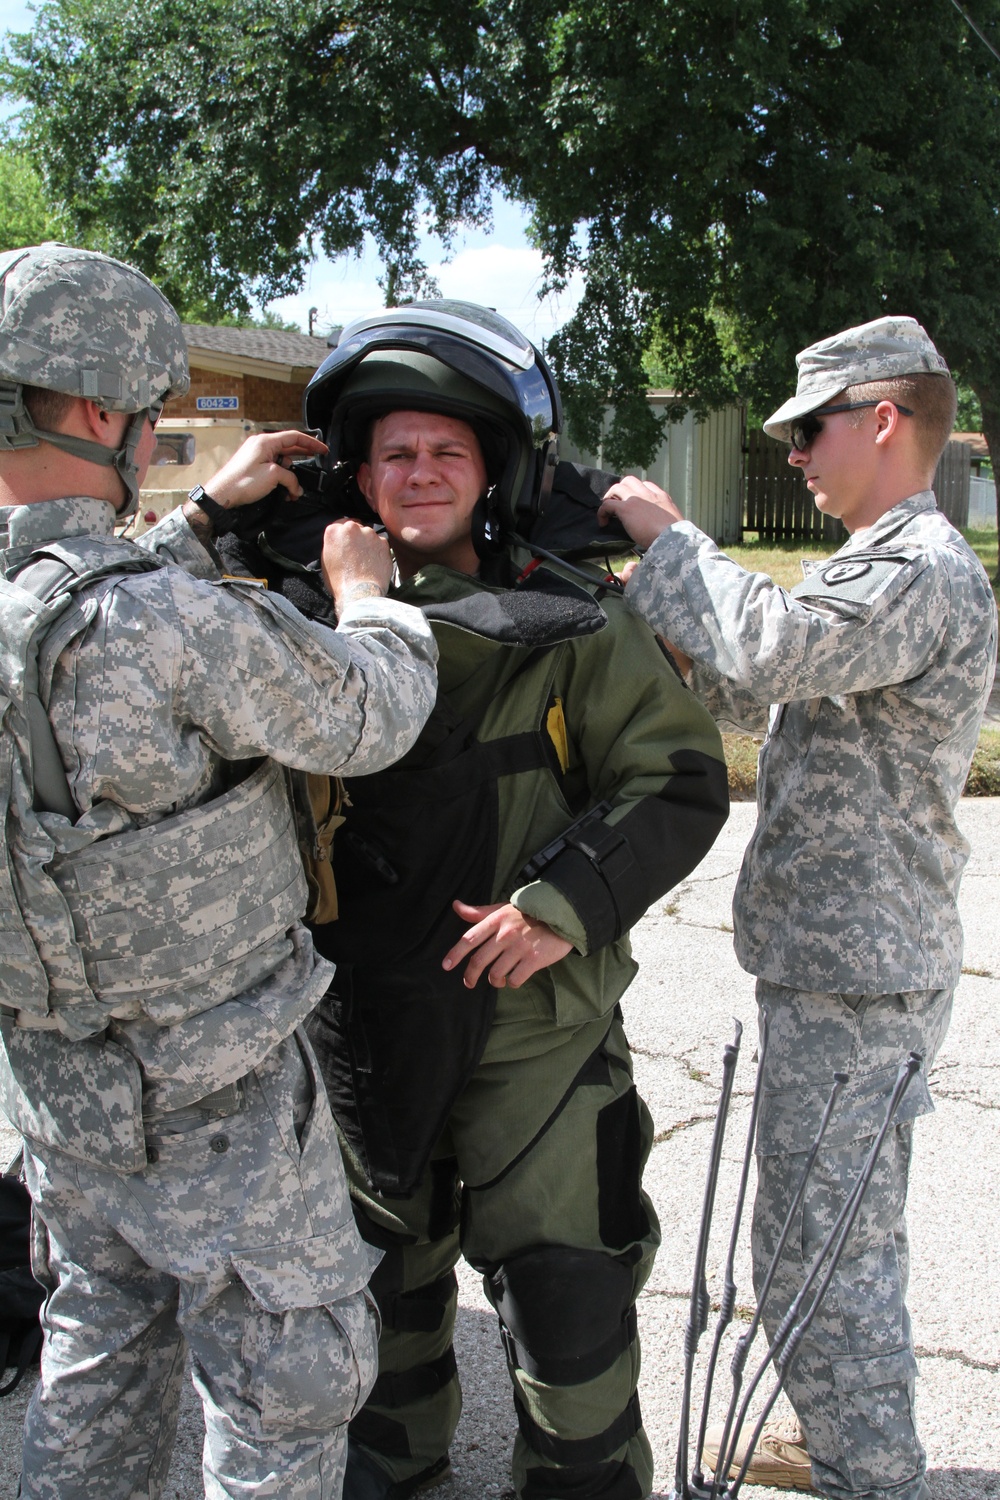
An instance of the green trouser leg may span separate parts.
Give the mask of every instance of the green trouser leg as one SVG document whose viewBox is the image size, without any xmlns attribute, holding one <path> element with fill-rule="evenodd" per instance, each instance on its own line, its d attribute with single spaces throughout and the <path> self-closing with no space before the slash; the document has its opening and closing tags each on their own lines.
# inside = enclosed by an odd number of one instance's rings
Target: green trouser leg
<svg viewBox="0 0 1000 1500">
<path fill-rule="evenodd" d="M 363 1186 L 358 1163 L 344 1142 L 345 1158 L 361 1232 L 386 1253 L 369 1285 L 380 1311 L 379 1375 L 363 1411 L 351 1422 L 351 1438 L 369 1450 L 393 1480 L 406 1479 L 426 1468 L 447 1452 L 463 1407 L 453 1351 L 457 1290 L 454 1268 L 461 1252 L 458 1225 L 459 1187 L 454 1156 L 435 1157 L 417 1191 L 410 1199 L 377 1200 Z"/>
<path fill-rule="evenodd" d="M 636 1398 L 640 1357 L 633 1308 L 660 1241 L 656 1216 L 640 1182 L 652 1135 L 650 1116 L 635 1091 L 625 1036 L 617 1020 L 585 1066 L 572 1078 L 560 1077 L 558 1056 L 551 1059 L 552 1110 L 543 1128 L 489 1182 L 470 1182 L 462 1164 L 482 1161 L 497 1070 L 482 1066 L 456 1104 L 441 1151 L 419 1192 L 407 1201 L 379 1199 L 355 1186 L 364 1232 L 380 1244 L 395 1244 L 390 1253 L 400 1269 L 390 1273 L 404 1295 L 431 1284 L 456 1262 L 459 1244 L 448 1185 L 461 1178 L 461 1250 L 484 1275 L 487 1294 L 498 1311 L 519 1422 L 513 1461 L 514 1485 L 522 1500 L 641 1500 L 650 1494 L 653 1465 Z M 460 1410 L 457 1382 L 448 1381 L 433 1392 L 389 1406 L 381 1395 L 406 1396 L 406 1383 L 377 1389 L 351 1431 L 395 1479 L 411 1476 L 446 1451 Z M 427 1384 L 450 1343 L 454 1301 L 434 1333 L 385 1328 L 380 1346 L 381 1368 L 391 1374 L 423 1371 Z M 508 1061 L 501 1066 L 509 1080 L 519 1065 Z"/>
</svg>

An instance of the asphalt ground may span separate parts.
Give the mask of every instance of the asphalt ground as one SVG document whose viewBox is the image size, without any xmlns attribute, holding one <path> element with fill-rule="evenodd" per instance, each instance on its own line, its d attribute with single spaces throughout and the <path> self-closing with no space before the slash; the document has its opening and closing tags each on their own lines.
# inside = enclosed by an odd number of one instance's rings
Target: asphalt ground
<svg viewBox="0 0 1000 1500">
<path fill-rule="evenodd" d="M 1000 799 L 965 799 L 959 819 L 973 847 L 961 892 L 967 951 L 951 1029 L 931 1077 L 937 1112 L 918 1123 L 909 1209 L 913 1257 L 909 1300 L 919 1361 L 918 1414 L 935 1500 L 1000 1500 L 1000 1262 L 996 1231 L 1000 1149 Z M 641 1403 L 657 1462 L 655 1500 L 665 1500 L 672 1492 L 683 1363 L 683 1339 L 696 1232 L 723 1053 L 738 1017 L 746 1028 L 724 1156 L 709 1264 L 709 1294 L 718 1296 L 752 1087 L 755 1013 L 752 978 L 736 965 L 731 944 L 731 894 L 755 813 L 751 804 L 737 804 L 719 842 L 693 876 L 650 911 L 632 935 L 641 970 L 624 1003 L 639 1087 L 655 1116 L 656 1140 L 645 1179 L 663 1225 L 664 1244 L 639 1307 L 642 1353 Z M 452 1450 L 453 1478 L 433 1493 L 445 1500 L 511 1496 L 508 1465 L 515 1424 L 494 1318 L 473 1272 L 461 1268 L 457 1342 L 466 1406 Z M 200 1495 L 201 1412 L 189 1386 L 165 1500 L 196 1500 Z M 0 1500 L 14 1497 L 19 1463 L 19 1430 L 29 1388 L 0 1401 Z M 732 1334 L 744 1326 L 752 1304 L 746 1229 L 736 1267 L 738 1315 Z M 768 1500 L 788 1493 L 754 1487 L 748 1494 Z M 0 1147 L 12 1154 L 15 1140 L 0 1129 Z"/>
</svg>

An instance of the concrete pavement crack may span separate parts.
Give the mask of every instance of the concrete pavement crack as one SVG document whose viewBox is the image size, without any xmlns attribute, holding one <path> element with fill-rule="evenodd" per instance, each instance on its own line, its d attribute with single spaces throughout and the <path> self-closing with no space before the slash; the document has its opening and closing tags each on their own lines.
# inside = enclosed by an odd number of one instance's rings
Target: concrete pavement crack
<svg viewBox="0 0 1000 1500">
<path fill-rule="evenodd" d="M 969 1104 L 984 1110 L 1000 1110 L 1000 1103 L 992 1101 L 979 1099 L 959 1092 L 946 1090 L 939 1086 L 934 1089 L 935 1097 Z"/>
<path fill-rule="evenodd" d="M 1000 1373 L 1000 1361 L 990 1361 L 980 1360 L 966 1354 L 962 1350 L 950 1349 L 936 1349 L 919 1346 L 915 1346 L 914 1353 L 919 1358 L 947 1359 L 958 1363 L 967 1368 L 978 1370 L 994 1374 Z"/>
<path fill-rule="evenodd" d="M 686 1303 L 690 1301 L 691 1294 L 690 1290 L 680 1291 L 669 1289 L 650 1288 L 646 1286 L 640 1295 L 640 1300 L 655 1298 Z M 736 1303 L 733 1315 L 735 1321 L 748 1323 L 752 1320 L 755 1308 L 751 1305 Z M 717 1313 L 720 1309 L 720 1301 L 712 1299 L 710 1303 L 710 1310 Z"/>
<path fill-rule="evenodd" d="M 654 1135 L 652 1144 L 657 1145 L 667 1141 L 680 1132 L 686 1130 L 699 1123 L 710 1123 L 714 1121 L 716 1115 L 707 1113 L 699 1113 L 677 1122 L 663 1131 Z"/>
</svg>

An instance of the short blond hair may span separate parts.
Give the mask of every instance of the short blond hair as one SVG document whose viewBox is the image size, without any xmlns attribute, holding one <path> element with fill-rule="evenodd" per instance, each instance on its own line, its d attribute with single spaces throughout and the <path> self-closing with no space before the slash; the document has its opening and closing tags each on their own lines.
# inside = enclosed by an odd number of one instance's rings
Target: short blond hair
<svg viewBox="0 0 1000 1500">
<path fill-rule="evenodd" d="M 957 409 L 957 395 L 955 383 L 950 376 L 921 372 L 851 386 L 846 389 L 844 398 L 852 401 L 874 401 L 888 400 L 899 406 L 908 407 L 913 414 L 912 418 L 903 418 L 914 423 L 919 453 L 931 469 L 935 468 L 953 430 Z M 863 414 L 858 413 L 859 420 L 863 420 Z"/>
</svg>

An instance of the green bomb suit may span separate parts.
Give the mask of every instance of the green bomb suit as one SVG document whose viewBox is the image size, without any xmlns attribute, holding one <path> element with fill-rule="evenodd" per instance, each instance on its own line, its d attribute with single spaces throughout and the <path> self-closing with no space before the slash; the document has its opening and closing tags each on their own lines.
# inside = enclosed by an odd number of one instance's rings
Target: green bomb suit
<svg viewBox="0 0 1000 1500">
<path fill-rule="evenodd" d="M 434 935 L 422 954 L 387 961 L 383 944 L 392 942 L 392 883 L 375 892 L 376 923 L 367 954 L 337 946 L 364 927 L 350 907 L 350 871 L 337 870 L 343 920 L 315 930 L 317 945 L 338 960 L 338 977 L 310 1026 L 341 1131 L 358 1221 L 366 1238 L 386 1252 L 371 1285 L 382 1314 L 379 1379 L 351 1434 L 397 1480 L 420 1473 L 448 1450 L 462 1401 L 452 1346 L 459 1253 L 483 1273 L 486 1292 L 497 1311 L 518 1414 L 513 1481 L 522 1500 L 558 1495 L 637 1500 L 651 1493 L 652 1463 L 636 1392 L 640 1364 L 634 1306 L 659 1244 L 658 1220 L 640 1182 L 652 1135 L 649 1113 L 636 1091 L 618 1003 L 636 971 L 628 943 L 628 927 L 701 860 L 726 820 L 728 799 L 721 740 L 711 718 L 675 675 L 651 631 L 615 598 L 536 596 L 512 627 L 482 617 L 520 598 L 443 567 L 431 565 L 399 588 L 398 597 L 426 609 L 440 649 L 438 714 L 399 771 L 405 778 L 434 741 L 496 751 L 477 814 L 448 797 L 459 773 L 445 771 L 436 811 L 442 852 L 479 848 L 479 871 L 441 875 L 438 857 L 427 845 L 411 791 L 395 797 L 390 776 L 348 779 L 353 810 L 374 805 L 381 832 L 362 845 L 362 863 L 379 864 L 382 833 L 394 818 L 401 826 L 401 848 L 421 854 L 417 927 Z M 449 909 L 454 900 L 510 901 L 572 942 L 574 951 L 518 988 L 460 990 L 454 1014 L 478 1013 L 479 1028 L 460 1057 L 438 1058 L 450 1038 L 421 1027 L 422 985 L 439 983 L 441 958 L 465 926 Z M 374 1079 L 387 1080 L 368 1127 L 359 1123 L 357 1101 Z M 559 847 L 560 836 L 594 808 L 575 847 Z M 524 864 L 548 845 L 556 851 L 532 879 Z M 390 848 L 382 874 L 406 883 Z M 334 849 L 350 850 L 351 807 Z M 424 1151 L 407 1152 L 423 1120 Z"/>
</svg>

